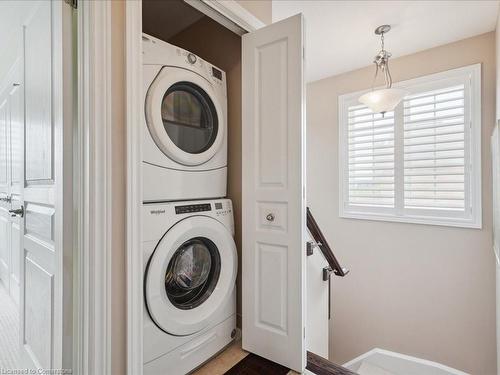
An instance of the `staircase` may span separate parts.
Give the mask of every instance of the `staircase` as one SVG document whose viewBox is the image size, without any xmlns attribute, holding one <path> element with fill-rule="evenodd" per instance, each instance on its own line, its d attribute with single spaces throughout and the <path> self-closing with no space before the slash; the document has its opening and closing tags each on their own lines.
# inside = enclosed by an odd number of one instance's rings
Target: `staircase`
<svg viewBox="0 0 500 375">
<path fill-rule="evenodd" d="M 306 328 L 308 332 L 307 355 L 307 370 L 316 375 L 347 375 L 356 374 L 348 369 L 335 364 L 324 358 L 328 355 L 328 322 L 331 317 L 330 305 L 331 285 L 331 275 L 342 277 L 346 276 L 350 272 L 346 268 L 342 267 L 312 214 L 311 210 L 307 207 L 307 228 L 312 240 L 307 242 L 308 270 L 308 308 L 310 313 L 308 313 L 308 320 L 313 318 L 314 322 L 310 321 Z M 324 282 L 328 283 L 328 290 L 324 292 L 321 286 Z M 316 256 L 313 249 L 319 249 L 321 256 Z M 327 309 L 327 314 L 322 312 L 322 309 Z"/>
<path fill-rule="evenodd" d="M 326 359 L 308 351 L 307 354 L 307 364 L 306 369 L 313 373 L 317 375 L 355 375 L 357 374 L 344 367 L 335 364 Z"/>
</svg>

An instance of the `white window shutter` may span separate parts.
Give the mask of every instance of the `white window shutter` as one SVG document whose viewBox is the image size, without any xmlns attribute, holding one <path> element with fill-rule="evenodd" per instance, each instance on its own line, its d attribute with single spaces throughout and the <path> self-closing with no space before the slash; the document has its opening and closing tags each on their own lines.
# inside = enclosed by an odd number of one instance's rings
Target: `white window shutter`
<svg viewBox="0 0 500 375">
<path fill-rule="evenodd" d="M 373 114 L 369 108 L 363 105 L 356 105 L 348 107 L 348 129 L 347 133 L 348 141 L 348 204 L 354 206 L 389 207 L 394 207 L 394 112 L 386 113 L 385 118 L 380 114 Z"/>
<path fill-rule="evenodd" d="M 466 195 L 465 186 L 465 86 L 461 84 L 425 92 L 409 96 L 404 101 L 404 208 L 431 210 L 447 210 L 464 212 Z"/>
<path fill-rule="evenodd" d="M 406 89 L 409 93 L 394 111 L 385 115 L 375 114 L 367 107 L 359 103 L 358 99 L 362 92 L 339 96 L 339 133 L 340 217 L 481 228 L 481 66 L 477 64 L 397 83 L 393 86 Z"/>
</svg>

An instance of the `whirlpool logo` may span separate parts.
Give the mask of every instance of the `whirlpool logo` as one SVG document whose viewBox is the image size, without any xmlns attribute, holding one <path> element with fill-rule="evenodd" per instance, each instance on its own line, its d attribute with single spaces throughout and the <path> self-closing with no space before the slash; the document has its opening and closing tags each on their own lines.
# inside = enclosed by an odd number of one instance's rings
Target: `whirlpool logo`
<svg viewBox="0 0 500 375">
<path fill-rule="evenodd" d="M 149 212 L 153 215 L 160 215 L 165 213 L 165 209 L 158 209 L 156 210 L 152 210 Z"/>
</svg>

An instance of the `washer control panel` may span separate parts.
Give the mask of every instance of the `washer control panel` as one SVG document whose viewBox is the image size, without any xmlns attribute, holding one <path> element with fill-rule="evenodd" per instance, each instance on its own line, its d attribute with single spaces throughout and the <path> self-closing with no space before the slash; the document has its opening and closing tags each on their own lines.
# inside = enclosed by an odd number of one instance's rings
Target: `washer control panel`
<svg viewBox="0 0 500 375">
<path fill-rule="evenodd" d="M 201 212 L 211 211 L 211 204 L 207 203 L 205 204 L 199 204 L 187 205 L 175 206 L 175 213 L 178 214 L 194 213 Z"/>
<path fill-rule="evenodd" d="M 232 201 L 229 199 L 221 198 L 222 199 L 190 201 L 184 201 L 156 203 L 147 203 L 143 204 L 143 217 L 145 225 L 143 227 L 143 242 L 153 241 L 157 241 L 162 238 L 166 230 L 176 223 L 190 217 L 201 216 L 208 218 L 217 220 L 221 223 L 234 235 L 234 223 Z"/>
</svg>

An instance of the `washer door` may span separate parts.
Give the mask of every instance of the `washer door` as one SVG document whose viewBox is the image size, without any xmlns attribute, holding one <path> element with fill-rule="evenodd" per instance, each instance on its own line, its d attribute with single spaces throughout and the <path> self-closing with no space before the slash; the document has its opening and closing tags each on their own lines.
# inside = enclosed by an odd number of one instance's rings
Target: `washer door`
<svg viewBox="0 0 500 375">
<path fill-rule="evenodd" d="M 145 280 L 145 296 L 147 308 L 152 319 L 159 328 L 172 335 L 188 335 L 193 334 L 203 329 L 208 325 L 216 310 L 228 300 L 234 287 L 237 273 L 237 256 L 236 247 L 232 236 L 226 227 L 215 219 L 204 216 L 193 216 L 179 222 L 169 229 L 157 246 L 146 269 Z"/>
<path fill-rule="evenodd" d="M 221 147 L 225 129 L 224 118 L 221 105 L 218 101 L 213 88 L 209 82 L 194 72 L 184 69 L 164 66 L 151 85 L 146 96 L 145 108 L 146 122 L 153 139 L 162 152 L 170 158 L 181 164 L 191 166 L 203 164 L 212 158 Z"/>
</svg>

